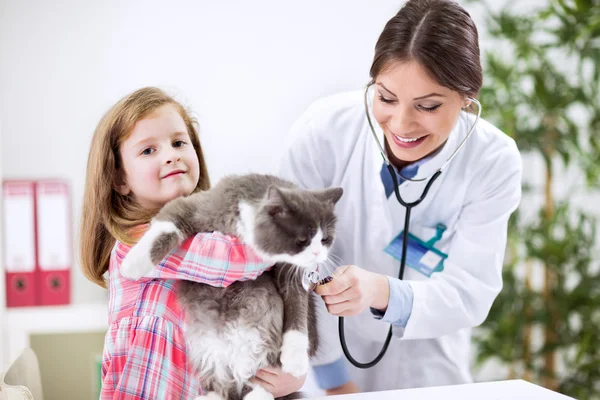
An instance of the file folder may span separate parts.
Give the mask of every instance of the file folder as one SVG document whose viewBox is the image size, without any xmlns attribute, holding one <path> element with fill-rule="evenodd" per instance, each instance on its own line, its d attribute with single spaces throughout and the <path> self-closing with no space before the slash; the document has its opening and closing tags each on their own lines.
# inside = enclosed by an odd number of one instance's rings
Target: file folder
<svg viewBox="0 0 600 400">
<path fill-rule="evenodd" d="M 38 294 L 36 264 L 36 213 L 35 181 L 3 181 L 3 234 L 6 295 L 6 307 L 34 306 L 38 303 L 37 294 Z"/>
<path fill-rule="evenodd" d="M 39 292 L 39 305 L 61 305 L 70 303 L 70 273 L 72 264 L 71 225 L 71 209 L 69 191 L 69 187 L 66 182 L 58 180 L 41 180 L 36 183 L 37 247 L 37 268 Z"/>
</svg>

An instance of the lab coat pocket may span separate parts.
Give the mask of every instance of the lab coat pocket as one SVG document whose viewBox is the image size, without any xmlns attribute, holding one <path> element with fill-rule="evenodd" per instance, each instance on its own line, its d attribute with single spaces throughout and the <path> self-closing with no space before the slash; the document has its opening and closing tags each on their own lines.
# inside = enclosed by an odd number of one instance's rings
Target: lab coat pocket
<svg viewBox="0 0 600 400">
<path fill-rule="evenodd" d="M 439 249 L 437 245 L 442 238 L 446 229 L 445 225 L 439 223 L 435 228 L 424 226 L 414 226 L 409 233 L 406 258 L 405 278 L 409 280 L 421 280 L 428 279 L 433 273 L 443 271 L 443 265 L 447 255 Z M 403 252 L 403 243 L 404 237 L 402 231 L 385 250 L 397 259 L 401 260 Z"/>
</svg>

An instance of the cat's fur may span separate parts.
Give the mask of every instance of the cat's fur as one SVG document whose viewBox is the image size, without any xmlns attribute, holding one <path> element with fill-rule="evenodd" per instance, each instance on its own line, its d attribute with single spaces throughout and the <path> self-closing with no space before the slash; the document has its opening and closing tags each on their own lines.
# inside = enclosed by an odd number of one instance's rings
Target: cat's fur
<svg viewBox="0 0 600 400">
<path fill-rule="evenodd" d="M 303 290 L 298 267 L 314 269 L 318 263 L 326 261 L 335 233 L 335 221 L 334 206 L 343 193 L 341 188 L 308 191 L 299 189 L 292 183 L 270 175 L 251 174 L 223 178 L 213 189 L 170 201 L 153 220 L 150 228 L 137 244 L 130 250 L 121 267 L 121 274 L 133 278 L 139 278 L 147 273 L 186 238 L 198 232 L 217 231 L 239 237 L 265 259 L 277 263 L 272 270 L 265 272 L 253 281 L 236 282 L 227 288 L 217 288 L 203 284 L 185 281 L 180 284 L 179 297 L 185 315 L 189 360 L 198 372 L 203 388 L 208 391 L 207 399 L 243 399 L 247 400 L 272 399 L 271 395 L 263 389 L 247 382 L 261 368 L 272 365 L 282 366 L 283 371 L 296 376 L 304 375 L 308 370 L 309 357 L 315 354 L 318 344 L 314 295 Z M 285 398 L 299 398 L 298 393 Z"/>
</svg>

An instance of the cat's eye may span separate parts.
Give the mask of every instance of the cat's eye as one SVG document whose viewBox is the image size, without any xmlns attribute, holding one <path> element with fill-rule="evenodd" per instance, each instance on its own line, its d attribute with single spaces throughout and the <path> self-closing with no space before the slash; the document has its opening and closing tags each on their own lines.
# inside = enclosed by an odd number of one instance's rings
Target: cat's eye
<svg viewBox="0 0 600 400">
<path fill-rule="evenodd" d="M 296 243 L 299 247 L 304 247 L 308 245 L 309 240 L 305 238 L 301 238 L 297 240 Z"/>
<path fill-rule="evenodd" d="M 332 239 L 329 235 L 328 237 L 324 237 L 321 241 L 322 244 L 327 245 L 331 243 L 332 241 Z"/>
</svg>

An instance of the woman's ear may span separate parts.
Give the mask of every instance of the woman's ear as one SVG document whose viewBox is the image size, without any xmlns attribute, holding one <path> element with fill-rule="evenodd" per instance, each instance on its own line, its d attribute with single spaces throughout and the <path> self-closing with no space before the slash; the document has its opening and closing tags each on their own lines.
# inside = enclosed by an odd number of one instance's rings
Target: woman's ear
<svg viewBox="0 0 600 400">
<path fill-rule="evenodd" d="M 464 109 L 469 107 L 471 103 L 471 102 L 468 98 L 464 98 L 466 99 L 463 99 L 463 104 L 462 108 Z"/>
</svg>

